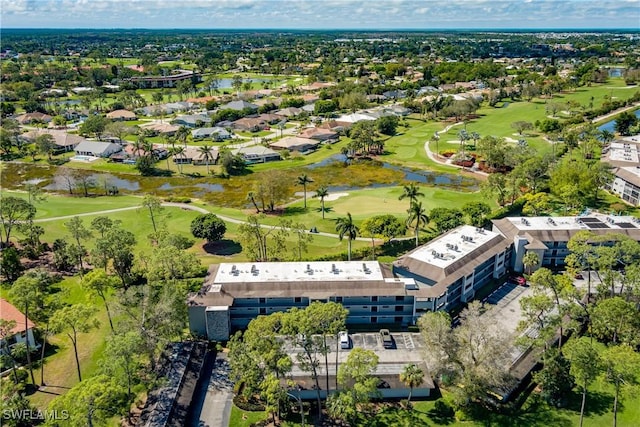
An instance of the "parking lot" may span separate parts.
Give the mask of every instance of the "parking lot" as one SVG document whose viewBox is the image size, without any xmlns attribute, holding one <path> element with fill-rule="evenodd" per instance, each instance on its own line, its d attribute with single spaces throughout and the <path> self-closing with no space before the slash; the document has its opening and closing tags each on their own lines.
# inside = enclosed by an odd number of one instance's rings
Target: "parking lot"
<svg viewBox="0 0 640 427">
<path fill-rule="evenodd" d="M 391 362 L 405 363 L 419 361 L 423 360 L 423 351 L 424 345 L 419 333 L 401 332 L 390 332 L 394 343 L 393 348 L 385 349 L 383 345 L 382 338 L 378 332 L 368 332 L 366 333 L 357 333 L 349 334 L 351 344 L 349 349 L 344 349 L 338 348 L 338 358 L 339 362 L 345 361 L 349 353 L 354 348 L 361 348 L 374 351 L 378 355 L 380 363 L 393 363 Z M 329 349 L 329 362 L 335 362 L 336 338 L 327 336 L 327 342 Z M 297 347 L 291 342 L 285 342 L 285 350 L 293 356 L 301 351 L 301 348 Z"/>
</svg>

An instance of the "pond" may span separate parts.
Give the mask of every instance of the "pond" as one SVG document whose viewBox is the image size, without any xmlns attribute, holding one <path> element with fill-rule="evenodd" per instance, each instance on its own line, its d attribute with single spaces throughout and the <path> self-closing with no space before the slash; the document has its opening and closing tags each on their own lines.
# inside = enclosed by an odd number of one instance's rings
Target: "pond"
<svg viewBox="0 0 640 427">
<path fill-rule="evenodd" d="M 463 187 L 471 191 L 479 190 L 478 183 L 475 179 L 455 174 L 451 174 L 439 172 L 434 172 L 426 170 L 417 170 L 384 162 L 380 162 L 380 166 L 386 169 L 389 169 L 403 173 L 403 179 L 408 181 L 426 184 L 453 187 Z M 329 165 L 336 162 L 343 162 L 348 161 L 347 157 L 342 154 L 335 154 L 317 163 L 307 166 L 307 169 L 313 169 Z M 342 191 L 350 189 L 353 190 L 358 189 L 353 187 L 337 186 L 333 187 L 328 187 L 330 191 Z M 374 184 L 368 188 L 385 187 L 398 185 L 400 183 L 392 183 L 388 184 Z"/>
<path fill-rule="evenodd" d="M 99 174 L 96 173 L 87 175 L 95 184 L 95 186 L 102 187 L 116 187 L 119 189 L 130 191 L 136 191 L 140 189 L 140 184 L 136 181 L 125 179 L 109 174 Z M 68 191 L 68 184 L 66 178 L 62 173 L 58 172 L 53 177 L 51 182 L 43 188 L 46 190 L 57 191 Z"/>
<path fill-rule="evenodd" d="M 606 130 L 613 133 L 615 130 L 615 126 L 616 122 L 617 121 L 614 120 L 607 122 L 599 126 L 598 129 L 600 131 Z M 635 116 L 640 119 L 640 109 L 635 111 Z"/>
</svg>

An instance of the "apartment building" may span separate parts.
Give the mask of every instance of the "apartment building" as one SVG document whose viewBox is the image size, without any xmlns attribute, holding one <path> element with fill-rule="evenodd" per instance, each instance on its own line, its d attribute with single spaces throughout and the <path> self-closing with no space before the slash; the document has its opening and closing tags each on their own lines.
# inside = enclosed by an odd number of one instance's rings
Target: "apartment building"
<svg viewBox="0 0 640 427">
<path fill-rule="evenodd" d="M 342 303 L 349 311 L 347 325 L 364 325 L 373 330 L 385 325 L 404 327 L 414 324 L 421 315 L 428 311 L 451 310 L 474 299 L 478 291 L 511 271 L 523 272 L 523 255 L 528 251 L 536 252 L 540 261 L 539 267 L 561 268 L 568 253 L 567 244 L 571 237 L 581 230 L 588 230 L 597 235 L 622 234 L 640 242 L 640 220 L 633 217 L 594 215 L 574 217 L 510 217 L 493 221 L 492 231 L 467 225 L 461 226 L 404 255 L 393 262 L 390 269 L 375 261 L 321 262 L 224 263 L 212 265 L 200 292 L 190 295 L 188 301 L 189 320 L 192 333 L 214 340 L 227 340 L 234 331 L 245 328 L 255 317 L 296 307 L 303 308 L 315 301 Z"/>
<path fill-rule="evenodd" d="M 500 233 L 466 225 L 450 231 L 436 239 L 404 255 L 393 263 L 392 271 L 395 276 L 403 278 L 412 278 L 416 283 L 416 288 L 413 293 L 416 299 L 416 317 L 427 311 L 449 310 L 463 303 L 473 300 L 477 291 L 488 284 L 492 279 L 496 279 L 506 274 L 510 259 L 510 242 Z"/>
<path fill-rule="evenodd" d="M 524 268 L 522 260 L 526 251 L 532 251 L 538 254 L 539 266 L 533 266 L 533 270 L 541 266 L 549 268 L 558 268 L 565 265 L 565 258 L 570 252 L 567 247 L 568 241 L 578 232 L 584 230 L 589 231 L 597 235 L 616 234 L 625 235 L 640 242 L 640 219 L 630 216 L 610 216 L 598 214 L 592 214 L 587 216 L 567 217 L 509 217 L 493 221 L 493 231 L 502 234 L 512 244 L 511 267 L 515 272 L 522 272 Z"/>
</svg>

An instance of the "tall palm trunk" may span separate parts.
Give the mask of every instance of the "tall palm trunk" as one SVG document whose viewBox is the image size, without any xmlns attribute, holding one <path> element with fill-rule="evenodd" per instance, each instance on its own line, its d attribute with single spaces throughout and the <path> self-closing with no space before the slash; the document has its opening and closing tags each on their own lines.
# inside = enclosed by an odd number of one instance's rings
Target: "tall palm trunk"
<svg viewBox="0 0 640 427">
<path fill-rule="evenodd" d="M 35 378 L 34 377 L 32 364 L 30 350 L 29 334 L 28 323 L 28 303 L 25 307 L 25 313 L 24 317 L 25 323 L 25 335 L 27 347 L 26 348 L 27 363 L 29 368 L 31 380 L 33 385 L 36 386 Z"/>
<path fill-rule="evenodd" d="M 46 342 L 46 337 L 48 336 L 49 330 L 49 323 L 47 322 L 45 330 L 43 337 L 41 349 L 40 364 L 40 370 L 41 368 L 40 377 L 40 382 L 41 386 L 45 386 L 46 385 L 44 379 L 44 361 Z"/>
</svg>

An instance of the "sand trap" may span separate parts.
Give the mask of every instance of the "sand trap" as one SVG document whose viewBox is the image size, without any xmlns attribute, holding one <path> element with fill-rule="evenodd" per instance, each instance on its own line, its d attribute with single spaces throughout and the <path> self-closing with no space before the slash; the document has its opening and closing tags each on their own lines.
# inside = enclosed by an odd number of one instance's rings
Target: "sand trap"
<svg viewBox="0 0 640 427">
<path fill-rule="evenodd" d="M 323 199 L 326 201 L 334 201 L 340 198 L 341 197 L 347 196 L 350 194 L 348 193 L 330 193 Z"/>
</svg>

